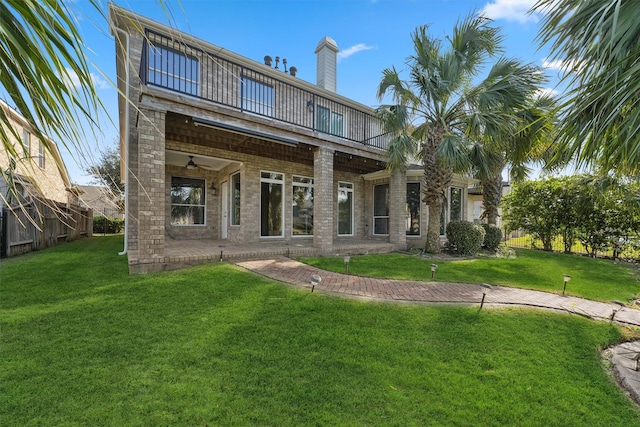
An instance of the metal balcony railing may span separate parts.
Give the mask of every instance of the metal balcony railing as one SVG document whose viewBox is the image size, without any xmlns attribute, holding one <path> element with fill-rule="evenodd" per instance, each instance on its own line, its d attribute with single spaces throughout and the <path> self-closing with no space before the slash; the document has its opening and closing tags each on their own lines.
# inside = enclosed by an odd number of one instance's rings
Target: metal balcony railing
<svg viewBox="0 0 640 427">
<path fill-rule="evenodd" d="M 245 112 L 329 134 L 384 151 L 388 147 L 389 136 L 383 133 L 380 121 L 371 113 L 345 104 L 260 71 L 229 60 L 219 55 L 147 29 L 140 68 L 140 77 L 143 84 L 159 87 L 216 103 Z"/>
</svg>

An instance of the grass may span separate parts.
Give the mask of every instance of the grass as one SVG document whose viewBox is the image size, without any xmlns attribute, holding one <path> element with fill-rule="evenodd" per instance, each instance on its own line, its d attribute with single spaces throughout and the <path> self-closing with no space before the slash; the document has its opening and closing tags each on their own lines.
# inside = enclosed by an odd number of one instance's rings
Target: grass
<svg viewBox="0 0 640 427">
<path fill-rule="evenodd" d="M 529 426 L 640 425 L 640 413 L 608 377 L 597 350 L 621 340 L 623 332 L 611 324 L 594 322 L 581 317 L 529 310 L 488 310 L 480 312 L 473 308 L 409 306 L 345 300 L 286 286 L 256 276 L 223 262 L 175 272 L 129 277 L 125 259 L 115 254 L 122 248 L 122 237 L 98 237 L 0 262 L 0 426 L 57 425 L 346 425 Z"/>
<path fill-rule="evenodd" d="M 409 280 L 430 281 L 431 277 L 430 265 L 434 263 L 438 265 L 436 276 L 436 281 L 471 283 L 485 283 L 554 292 L 562 292 L 564 273 L 573 276 L 567 285 L 566 294 L 594 300 L 608 301 L 612 300 L 629 301 L 640 296 L 640 283 L 633 266 L 605 260 L 533 250 L 519 249 L 515 259 L 488 257 L 444 261 L 431 258 L 400 254 L 382 255 L 371 255 L 352 257 L 349 266 L 349 273 L 357 275 Z M 343 258 L 304 258 L 300 260 L 322 269 L 339 272 L 344 272 Z"/>
</svg>

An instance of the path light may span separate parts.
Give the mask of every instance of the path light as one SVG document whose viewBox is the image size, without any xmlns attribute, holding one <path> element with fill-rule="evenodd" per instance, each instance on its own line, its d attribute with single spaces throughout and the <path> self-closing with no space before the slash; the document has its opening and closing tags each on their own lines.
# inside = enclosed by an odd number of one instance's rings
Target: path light
<svg viewBox="0 0 640 427">
<path fill-rule="evenodd" d="M 483 307 L 483 306 L 487 292 L 493 290 L 493 288 L 491 285 L 482 283 L 484 284 L 479 285 L 482 287 L 482 297 L 480 307 L 480 311 Z"/>
<path fill-rule="evenodd" d="M 345 274 L 349 275 L 349 271 L 348 268 L 350 260 L 350 256 L 344 256 L 345 272 Z"/>
<path fill-rule="evenodd" d="M 311 292 L 313 292 L 316 285 L 318 285 L 322 282 L 322 278 L 318 275 L 315 274 L 311 276 L 312 290 Z"/>
<path fill-rule="evenodd" d="M 431 279 L 434 280 L 435 274 L 435 272 L 438 267 L 436 264 L 431 264 Z"/>
<path fill-rule="evenodd" d="M 615 304 L 614 305 L 610 319 L 610 321 L 614 321 L 615 315 L 616 315 L 618 311 L 623 310 L 621 309 L 625 307 L 625 303 L 616 300 L 612 300 L 611 303 Z"/>
<path fill-rule="evenodd" d="M 563 275 L 564 283 L 563 290 L 562 294 L 565 295 L 565 293 L 567 282 L 571 280 L 572 276 L 567 274 L 565 274 Z"/>
</svg>

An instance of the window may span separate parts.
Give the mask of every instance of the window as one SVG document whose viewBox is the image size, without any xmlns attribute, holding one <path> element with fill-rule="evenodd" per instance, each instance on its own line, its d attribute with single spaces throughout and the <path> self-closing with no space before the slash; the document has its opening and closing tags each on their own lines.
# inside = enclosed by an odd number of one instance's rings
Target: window
<svg viewBox="0 0 640 427">
<path fill-rule="evenodd" d="M 171 225 L 205 225 L 205 181 L 200 179 L 176 177 L 172 177 L 171 186 Z"/>
<path fill-rule="evenodd" d="M 336 136 L 343 137 L 343 115 L 333 111 L 326 107 L 321 106 L 317 105 L 317 130 L 321 132 L 328 133 Z"/>
<path fill-rule="evenodd" d="M 274 91 L 273 87 L 249 78 L 243 76 L 242 83 L 242 109 L 248 111 L 267 116 L 272 116 L 273 112 L 274 98 Z"/>
<path fill-rule="evenodd" d="M 339 182 L 338 187 L 338 235 L 350 236 L 353 235 L 353 206 L 354 202 L 353 193 L 354 192 L 353 183 Z"/>
<path fill-rule="evenodd" d="M 260 205 L 261 218 L 260 237 L 283 237 L 283 193 L 284 175 L 281 173 L 267 172 L 261 172 L 261 207 Z"/>
<path fill-rule="evenodd" d="M 199 64 L 196 58 L 190 57 L 183 53 L 159 46 L 154 46 L 150 44 L 148 51 L 148 83 L 192 95 L 198 96 L 199 74 Z"/>
<path fill-rule="evenodd" d="M 406 236 L 420 236 L 421 231 L 420 228 L 420 206 L 421 202 L 420 187 L 420 182 L 409 182 L 407 185 L 406 210 Z"/>
<path fill-rule="evenodd" d="M 22 143 L 24 151 L 24 154 L 26 158 L 30 157 L 31 147 L 30 143 L 31 141 L 31 134 L 27 129 L 23 129 L 23 134 Z"/>
<path fill-rule="evenodd" d="M 45 153 L 44 146 L 41 141 L 39 144 L 39 167 L 43 169 L 45 168 Z"/>
<path fill-rule="evenodd" d="M 231 183 L 231 191 L 230 195 L 231 201 L 231 210 L 230 214 L 231 218 L 231 225 L 240 225 L 240 192 L 241 188 L 240 177 L 240 172 L 236 172 L 238 173 L 232 174 L 230 179 Z"/>
<path fill-rule="evenodd" d="M 293 195 L 292 228 L 292 232 L 294 236 L 313 236 L 313 186 L 314 182 L 312 178 L 293 176 Z"/>
<path fill-rule="evenodd" d="M 389 235 L 389 184 L 374 185 L 374 198 L 373 202 L 374 206 L 374 228 L 373 235 Z"/>
<path fill-rule="evenodd" d="M 448 206 L 445 204 L 442 205 L 442 210 L 440 224 L 440 234 L 445 236 L 446 230 L 446 225 L 451 221 L 463 219 L 462 214 L 463 202 L 462 198 L 463 192 L 462 188 L 456 187 L 450 187 L 447 191 Z"/>
</svg>

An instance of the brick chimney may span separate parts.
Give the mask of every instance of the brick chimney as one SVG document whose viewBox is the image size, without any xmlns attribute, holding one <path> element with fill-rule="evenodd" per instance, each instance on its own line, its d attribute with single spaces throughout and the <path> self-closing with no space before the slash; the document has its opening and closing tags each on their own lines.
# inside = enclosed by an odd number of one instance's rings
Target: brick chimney
<svg viewBox="0 0 640 427">
<path fill-rule="evenodd" d="M 337 44 L 332 38 L 325 36 L 318 44 L 315 51 L 317 58 L 317 85 L 335 93 L 337 88 L 337 54 L 339 50 Z"/>
</svg>

